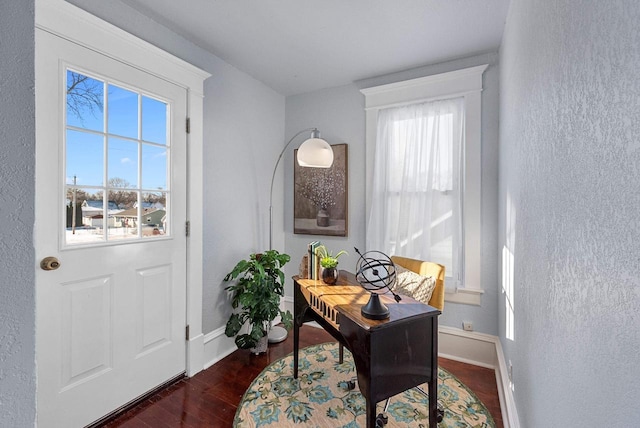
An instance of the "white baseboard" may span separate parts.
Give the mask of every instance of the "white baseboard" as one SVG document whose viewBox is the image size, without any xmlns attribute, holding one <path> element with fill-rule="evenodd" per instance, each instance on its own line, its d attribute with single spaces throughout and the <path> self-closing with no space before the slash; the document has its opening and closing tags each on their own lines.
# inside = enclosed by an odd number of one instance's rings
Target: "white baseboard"
<svg viewBox="0 0 640 428">
<path fill-rule="evenodd" d="M 225 328 L 224 326 L 209 333 L 204 336 L 204 363 L 203 368 L 206 369 L 212 366 L 233 352 L 238 349 L 233 338 L 228 337 L 224 334 Z"/>
<path fill-rule="evenodd" d="M 475 365 L 492 369 L 496 368 L 498 362 L 495 344 L 498 338 L 494 336 L 476 332 L 469 332 L 456 328 L 440 325 L 439 330 L 438 354 L 442 357 Z"/>
<path fill-rule="evenodd" d="M 505 427 L 519 428 L 519 420 L 513 394 L 512 384 L 509 378 L 508 370 L 501 344 L 499 340 L 496 340 L 496 351 L 498 359 L 499 372 L 496 368 L 496 380 L 498 387 L 504 423 Z"/>
<path fill-rule="evenodd" d="M 496 380 L 501 408 L 503 423 L 505 428 L 520 428 L 516 406 L 510 386 L 510 382 L 502 348 L 499 338 L 495 336 L 476 332 L 469 332 L 456 328 L 445 326 L 439 326 L 439 357 L 446 358 L 495 370 Z"/>
<path fill-rule="evenodd" d="M 212 366 L 233 352 L 238 349 L 233 338 L 229 338 L 224 334 L 225 326 L 219 328 L 208 333 L 204 337 L 204 359 L 203 369 L 206 369 Z M 284 298 L 284 309 L 293 312 L 293 298 Z M 277 324 L 281 321 L 279 316 L 274 320 L 274 324 Z"/>
</svg>

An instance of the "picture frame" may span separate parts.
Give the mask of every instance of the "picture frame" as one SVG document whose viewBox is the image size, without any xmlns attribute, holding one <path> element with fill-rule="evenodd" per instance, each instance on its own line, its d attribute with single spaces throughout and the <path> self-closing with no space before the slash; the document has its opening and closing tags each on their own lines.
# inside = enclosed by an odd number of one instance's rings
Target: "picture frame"
<svg viewBox="0 0 640 428">
<path fill-rule="evenodd" d="M 331 145 L 335 157 L 331 168 L 317 168 L 301 167 L 297 162 L 297 148 L 294 153 L 294 234 L 300 234 L 334 236 L 347 236 L 348 230 L 348 144 Z"/>
</svg>

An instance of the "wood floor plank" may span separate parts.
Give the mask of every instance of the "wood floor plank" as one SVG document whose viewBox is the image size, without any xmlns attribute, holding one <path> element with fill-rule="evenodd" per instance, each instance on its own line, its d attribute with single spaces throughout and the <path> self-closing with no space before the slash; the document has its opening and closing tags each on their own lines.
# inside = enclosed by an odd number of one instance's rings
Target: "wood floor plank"
<svg viewBox="0 0 640 428">
<path fill-rule="evenodd" d="M 270 345 L 266 354 L 254 355 L 245 350 L 237 350 L 214 365 L 190 378 L 183 379 L 156 394 L 120 416 L 102 426 L 110 428 L 226 428 L 231 427 L 238 406 L 244 393 L 253 380 L 271 363 L 291 353 L 293 349 L 293 339 L 291 333 L 284 342 Z M 496 423 L 496 428 L 503 428 L 499 399 L 494 370 L 445 359 L 439 358 L 439 365 L 450 372 L 471 389 L 490 411 Z M 304 325 L 300 331 L 300 347 L 334 341 L 333 337 L 321 329 Z"/>
<path fill-rule="evenodd" d="M 496 428 L 503 428 L 503 423 L 500 408 L 499 397 L 494 370 L 451 360 L 442 358 L 438 358 L 438 365 L 454 375 L 470 389 L 473 391 L 476 396 L 480 399 L 490 412 L 496 423 Z"/>
</svg>

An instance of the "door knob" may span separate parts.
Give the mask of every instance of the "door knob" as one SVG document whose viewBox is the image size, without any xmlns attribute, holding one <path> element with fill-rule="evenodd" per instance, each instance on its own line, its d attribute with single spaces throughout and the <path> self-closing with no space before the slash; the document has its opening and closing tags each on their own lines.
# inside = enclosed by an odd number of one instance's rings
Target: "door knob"
<svg viewBox="0 0 640 428">
<path fill-rule="evenodd" d="M 43 270 L 55 270 L 59 268 L 60 264 L 59 260 L 55 257 L 50 257 L 45 258 L 41 261 L 40 266 Z"/>
</svg>

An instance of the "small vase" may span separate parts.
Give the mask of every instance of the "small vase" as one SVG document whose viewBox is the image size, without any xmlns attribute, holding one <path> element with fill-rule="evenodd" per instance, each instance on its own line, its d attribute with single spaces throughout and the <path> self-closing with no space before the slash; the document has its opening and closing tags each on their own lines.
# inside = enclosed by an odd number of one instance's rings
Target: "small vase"
<svg viewBox="0 0 640 428">
<path fill-rule="evenodd" d="M 330 224 L 330 218 L 328 213 L 326 209 L 322 208 L 321 207 L 318 211 L 316 219 L 316 223 L 318 227 L 328 227 Z"/>
<path fill-rule="evenodd" d="M 259 354 L 264 353 L 267 351 L 268 347 L 268 335 L 266 335 L 261 338 L 260 338 L 255 347 L 254 347 L 250 349 L 251 353 L 258 355 Z"/>
<path fill-rule="evenodd" d="M 336 283 L 338 279 L 339 273 L 338 269 L 334 267 L 335 268 L 322 268 L 321 276 L 324 283 L 331 285 L 337 284 Z"/>
</svg>

